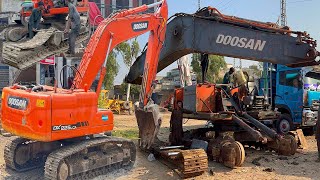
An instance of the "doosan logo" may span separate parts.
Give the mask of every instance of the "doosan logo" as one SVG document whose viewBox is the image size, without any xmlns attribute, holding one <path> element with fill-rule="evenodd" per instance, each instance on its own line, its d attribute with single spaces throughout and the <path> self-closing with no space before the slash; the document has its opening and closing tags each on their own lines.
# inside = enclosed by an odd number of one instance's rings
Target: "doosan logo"
<svg viewBox="0 0 320 180">
<path fill-rule="evenodd" d="M 132 29 L 135 31 L 139 31 L 146 30 L 148 27 L 148 22 L 146 21 L 147 22 L 143 22 L 133 23 L 132 25 Z"/>
<path fill-rule="evenodd" d="M 8 98 L 8 102 L 7 103 L 9 107 L 16 109 L 25 110 L 28 104 L 28 99 L 17 97 L 12 97 L 12 96 Z"/>
<path fill-rule="evenodd" d="M 263 51 L 264 47 L 265 47 L 266 41 L 253 39 L 244 38 L 236 37 L 238 36 L 231 37 L 233 36 L 227 35 L 219 34 L 216 40 L 216 43 L 225 45 L 229 45 L 233 47 L 236 47 L 250 49 L 258 51 Z"/>
</svg>

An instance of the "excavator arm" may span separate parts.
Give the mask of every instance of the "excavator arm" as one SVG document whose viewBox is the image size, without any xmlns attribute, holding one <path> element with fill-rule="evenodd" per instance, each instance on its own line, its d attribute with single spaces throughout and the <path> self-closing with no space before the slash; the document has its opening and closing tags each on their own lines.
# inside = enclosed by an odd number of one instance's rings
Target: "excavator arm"
<svg viewBox="0 0 320 180">
<path fill-rule="evenodd" d="M 103 80 L 105 76 L 108 67 L 106 67 L 107 62 L 107 58 L 111 50 L 120 43 L 127 40 L 145 33 L 150 32 L 148 43 L 149 47 L 146 53 L 146 59 L 144 66 L 143 83 L 140 96 L 140 105 L 135 108 L 135 112 L 139 128 L 140 145 L 144 148 L 150 148 L 153 143 L 161 124 L 161 119 L 159 115 L 159 107 L 150 101 L 153 88 L 153 82 L 157 73 L 157 69 L 159 56 L 165 37 L 166 27 L 168 15 L 168 9 L 166 0 L 161 1 L 150 5 L 146 5 L 133 9 L 122 11 L 101 22 L 97 29 L 91 38 L 86 49 L 79 67 L 78 72 L 74 80 L 73 85 L 73 89 L 84 89 L 86 92 L 95 79 L 100 70 L 100 77 L 96 93 L 99 96 Z M 161 6 L 155 14 L 139 14 L 155 6 Z"/>
<path fill-rule="evenodd" d="M 158 65 L 157 60 L 161 49 L 165 34 L 166 29 L 167 9 L 166 1 L 164 0 L 163 1 L 149 5 L 144 5 L 140 7 L 122 11 L 103 21 L 101 23 L 91 38 L 86 49 L 78 69 L 79 71 L 76 76 L 74 82 L 74 89 L 84 89 L 90 87 L 94 81 L 100 69 L 102 72 L 97 93 L 98 95 L 101 88 L 101 84 L 105 74 L 107 60 L 106 60 L 111 50 L 120 43 L 150 31 L 149 42 L 149 49 L 146 53 L 146 58 L 147 60 L 145 64 L 147 70 L 145 73 L 145 92 L 149 92 L 152 82 L 155 77 L 157 66 Z M 162 7 L 154 14 L 138 14 L 146 11 L 151 8 L 159 5 Z M 142 100 L 145 102 L 146 105 L 146 100 Z"/>
<path fill-rule="evenodd" d="M 205 53 L 264 62 L 268 62 L 276 64 L 281 64 L 293 67 L 318 64 L 314 59 L 319 55 L 315 48 L 317 43 L 304 32 L 295 32 L 288 29 L 287 27 L 283 28 L 271 23 L 265 23 L 249 20 L 224 15 L 215 9 L 210 7 L 202 9 L 193 15 L 181 13 L 174 16 L 172 20 L 168 23 L 165 42 L 164 46 L 160 54 L 160 58 L 158 68 L 158 72 L 171 64 L 184 55 L 191 53 Z M 126 80 L 128 83 L 141 84 L 141 76 L 144 71 L 143 67 L 145 56 L 145 52 L 137 59 L 131 68 Z"/>
</svg>

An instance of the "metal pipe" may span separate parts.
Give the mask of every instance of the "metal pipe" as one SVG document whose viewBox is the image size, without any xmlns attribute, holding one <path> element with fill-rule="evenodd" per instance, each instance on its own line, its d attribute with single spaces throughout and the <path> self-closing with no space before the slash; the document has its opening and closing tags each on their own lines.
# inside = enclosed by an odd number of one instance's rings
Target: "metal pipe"
<svg viewBox="0 0 320 180">
<path fill-rule="evenodd" d="M 184 146 L 168 146 L 164 147 L 160 147 L 159 149 L 162 150 L 166 150 L 175 149 L 184 148 Z"/>
<path fill-rule="evenodd" d="M 261 142 L 266 143 L 267 140 L 262 135 L 259 131 L 255 130 L 251 127 L 238 117 L 234 115 L 232 115 L 234 121 L 241 127 L 248 132 L 249 132 L 250 135 L 257 141 L 263 141 Z"/>
<path fill-rule="evenodd" d="M 171 156 L 175 156 L 181 153 L 179 152 L 170 152 L 166 155 Z"/>
<path fill-rule="evenodd" d="M 262 123 L 246 113 L 247 112 L 242 112 L 238 106 L 232 98 L 229 99 L 232 105 L 235 109 L 237 114 L 247 119 L 256 127 L 266 134 L 266 135 L 275 140 L 276 138 L 277 140 L 280 136 L 272 129 L 271 129 Z"/>
<path fill-rule="evenodd" d="M 161 5 L 163 2 L 164 1 L 159 1 L 161 2 L 157 2 L 152 4 L 147 5 L 148 9 Z"/>
</svg>

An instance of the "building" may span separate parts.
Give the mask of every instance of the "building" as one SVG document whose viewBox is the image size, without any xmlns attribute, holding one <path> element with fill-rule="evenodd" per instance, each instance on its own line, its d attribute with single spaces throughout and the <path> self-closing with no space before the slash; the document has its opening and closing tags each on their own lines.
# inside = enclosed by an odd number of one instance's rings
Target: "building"
<svg viewBox="0 0 320 180">
<path fill-rule="evenodd" d="M 103 16 L 106 17 L 111 14 L 111 13 L 120 9 L 127 9 L 140 6 L 144 4 L 151 4 L 155 2 L 157 2 L 157 0 L 89 0 L 96 3 L 101 10 Z"/>
<path fill-rule="evenodd" d="M 156 89 L 156 91 L 165 90 L 172 90 L 176 88 L 176 87 L 180 87 L 180 72 L 178 68 L 177 68 L 170 70 L 165 77 L 161 77 L 161 80 L 159 77 L 158 83 Z M 191 77 L 193 84 L 196 84 L 196 80 L 197 78 L 195 73 L 191 72 Z"/>
</svg>

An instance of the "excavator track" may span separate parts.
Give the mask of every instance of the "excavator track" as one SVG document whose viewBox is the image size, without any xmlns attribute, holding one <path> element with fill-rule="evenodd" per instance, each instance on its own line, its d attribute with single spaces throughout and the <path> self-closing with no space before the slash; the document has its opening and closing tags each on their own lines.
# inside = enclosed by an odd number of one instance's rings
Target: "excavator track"
<svg viewBox="0 0 320 180">
<path fill-rule="evenodd" d="M 161 157 L 160 161 L 177 172 L 178 175 L 182 178 L 190 178 L 198 176 L 204 173 L 208 170 L 208 158 L 206 152 L 202 149 L 196 149 L 184 150 L 178 149 L 164 150 L 154 149 L 159 152 L 157 152 Z"/>
<path fill-rule="evenodd" d="M 4 42 L 3 45 L 2 56 L 3 54 L 3 61 L 7 64 L 22 70 L 29 67 L 40 60 L 45 58 L 56 54 L 60 54 L 66 52 L 68 48 L 68 39 L 63 37 L 62 32 L 54 28 L 50 28 L 48 29 L 44 29 L 39 31 L 32 39 L 22 42 L 18 43 L 10 42 Z M 76 38 L 76 45 L 85 41 L 89 38 L 88 32 L 84 26 L 80 31 L 80 35 Z"/>
<path fill-rule="evenodd" d="M 39 158 L 26 159 L 28 155 L 26 152 L 27 151 L 25 147 L 27 147 L 36 142 L 21 138 L 15 138 L 7 144 L 6 145 L 4 151 L 4 159 L 7 167 L 9 167 L 19 172 L 21 172 L 37 168 L 43 166 L 45 159 L 38 157 Z"/>
<path fill-rule="evenodd" d="M 136 149 L 134 144 L 132 141 L 113 137 L 105 137 L 101 138 L 97 138 L 73 144 L 72 145 L 63 147 L 53 152 L 49 155 L 45 164 L 45 180 L 54 180 L 58 179 L 62 180 L 67 179 L 90 179 L 97 176 L 102 175 L 114 170 L 122 168 L 131 168 L 135 162 L 136 154 Z"/>
<path fill-rule="evenodd" d="M 182 167 L 181 168 L 183 176 L 183 178 L 189 178 L 201 175 L 202 174 L 208 170 L 208 158 L 206 152 L 202 149 L 197 149 L 193 150 L 185 150 L 181 151 L 181 157 L 180 157 L 182 161 L 181 163 Z"/>
</svg>

